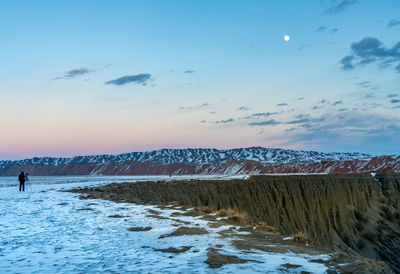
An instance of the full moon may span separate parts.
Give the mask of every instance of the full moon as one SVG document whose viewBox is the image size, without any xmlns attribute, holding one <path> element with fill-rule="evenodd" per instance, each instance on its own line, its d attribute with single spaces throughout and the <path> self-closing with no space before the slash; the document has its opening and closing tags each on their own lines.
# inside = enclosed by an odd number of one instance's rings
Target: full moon
<svg viewBox="0 0 400 274">
<path fill-rule="evenodd" d="M 289 35 L 285 35 L 284 38 L 285 41 L 289 41 L 290 40 L 290 36 Z"/>
</svg>

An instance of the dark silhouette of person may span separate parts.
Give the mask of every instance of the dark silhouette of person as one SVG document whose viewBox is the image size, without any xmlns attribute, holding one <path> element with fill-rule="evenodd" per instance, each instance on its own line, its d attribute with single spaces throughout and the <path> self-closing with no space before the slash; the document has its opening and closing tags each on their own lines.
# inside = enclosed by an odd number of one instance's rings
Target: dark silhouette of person
<svg viewBox="0 0 400 274">
<path fill-rule="evenodd" d="M 26 179 L 25 175 L 23 171 L 22 170 L 18 177 L 19 182 L 20 182 L 19 190 L 20 192 L 22 188 L 22 191 L 25 191 L 25 183 Z"/>
</svg>

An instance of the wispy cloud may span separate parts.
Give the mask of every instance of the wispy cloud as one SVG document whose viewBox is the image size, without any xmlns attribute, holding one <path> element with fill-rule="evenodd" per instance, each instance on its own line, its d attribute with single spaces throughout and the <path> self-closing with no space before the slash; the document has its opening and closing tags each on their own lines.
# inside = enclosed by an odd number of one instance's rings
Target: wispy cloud
<svg viewBox="0 0 400 274">
<path fill-rule="evenodd" d="M 373 84 L 369 81 L 363 81 L 356 84 L 356 85 L 360 87 L 369 89 L 374 90 L 380 89 L 379 88 L 379 86 Z"/>
<path fill-rule="evenodd" d="M 297 114 L 299 115 L 295 115 L 293 116 L 297 119 L 302 119 L 310 116 L 310 114 Z"/>
<path fill-rule="evenodd" d="M 283 112 L 267 112 L 263 113 L 254 113 L 249 116 L 256 117 L 270 117 L 268 116 L 279 114 Z"/>
<path fill-rule="evenodd" d="M 223 120 L 219 120 L 214 123 L 218 124 L 222 124 L 231 123 L 235 121 L 234 118 L 228 118 L 230 119 Z"/>
<path fill-rule="evenodd" d="M 281 107 L 279 106 L 286 106 L 289 104 L 285 103 L 280 103 L 275 106 Z"/>
<path fill-rule="evenodd" d="M 388 25 L 386 25 L 390 28 L 391 27 L 400 26 L 400 20 L 395 19 L 391 19 L 388 23 Z"/>
<path fill-rule="evenodd" d="M 323 116 L 324 120 L 311 120 L 307 123 L 288 132 L 288 143 L 305 143 L 311 146 L 320 147 L 329 146 L 331 149 L 336 146 L 346 149 L 352 148 L 352 150 L 356 149 L 358 145 L 364 148 L 370 145 L 376 146 L 377 150 L 386 143 L 394 151 L 396 142 L 400 141 L 400 129 L 398 120 L 394 118 L 390 118 L 376 114 L 369 114 L 358 111 L 347 111 L 344 109 L 336 113 L 327 113 Z"/>
<path fill-rule="evenodd" d="M 85 68 L 76 68 L 78 69 L 73 69 L 69 71 L 65 72 L 63 76 L 58 76 L 60 77 L 53 78 L 53 80 L 67 79 L 76 78 L 76 77 L 85 75 L 95 71 L 96 70 Z"/>
<path fill-rule="evenodd" d="M 389 94 L 385 97 L 390 98 L 395 98 L 400 96 L 397 94 Z"/>
<path fill-rule="evenodd" d="M 361 41 L 357 42 L 353 42 L 351 45 L 351 54 L 346 56 L 342 58 L 340 62 L 343 70 L 349 70 L 353 69 L 357 66 L 364 65 L 375 62 L 379 62 L 382 68 L 388 66 L 392 63 L 399 63 L 395 68 L 396 71 L 400 73 L 400 41 L 396 43 L 393 47 L 389 48 L 385 47 L 379 39 L 371 37 L 364 37 Z"/>
<path fill-rule="evenodd" d="M 321 33 L 326 32 L 333 34 L 334 33 L 338 32 L 339 29 L 337 28 L 330 28 L 326 26 L 321 26 L 317 28 L 316 31 L 317 32 Z"/>
<path fill-rule="evenodd" d="M 199 109 L 205 108 L 210 106 L 210 104 L 208 103 L 203 103 L 199 105 L 187 106 L 181 106 L 177 109 L 182 110 L 183 110 L 187 111 Z M 215 113 L 214 111 L 213 113 Z"/>
<path fill-rule="evenodd" d="M 371 92 L 367 93 L 364 95 L 364 98 L 368 99 L 375 98 L 376 97 L 375 93 Z"/>
<path fill-rule="evenodd" d="M 331 105 L 335 106 L 341 104 L 343 104 L 343 101 L 336 101 Z"/>
<path fill-rule="evenodd" d="M 357 3 L 359 1 L 357 0 L 343 0 L 341 1 L 330 8 L 326 9 L 325 12 L 327 14 L 334 14 L 344 12 L 348 7 Z"/>
<path fill-rule="evenodd" d="M 141 73 L 141 74 L 132 75 L 128 75 L 124 76 L 105 82 L 106 85 L 112 85 L 121 86 L 132 83 L 138 84 L 144 86 L 146 86 L 152 79 L 152 78 L 151 74 L 145 74 Z"/>
<path fill-rule="evenodd" d="M 297 120 L 293 120 L 285 123 L 288 124 L 299 124 L 306 123 L 310 122 L 310 119 L 301 119 Z"/>
<path fill-rule="evenodd" d="M 248 107 L 242 106 L 238 108 L 238 110 L 243 111 L 247 111 L 250 109 Z"/>
<path fill-rule="evenodd" d="M 277 125 L 282 123 L 280 122 L 275 121 L 277 120 L 272 119 L 270 120 L 263 121 L 257 122 L 252 122 L 247 125 L 252 126 L 260 126 L 273 125 L 271 126 Z"/>
<path fill-rule="evenodd" d="M 307 44 L 304 44 L 297 48 L 298 50 L 302 50 L 312 45 L 309 43 L 305 43 Z"/>
<path fill-rule="evenodd" d="M 195 72 L 194 70 L 185 70 L 184 73 L 189 74 L 191 74 Z"/>
<path fill-rule="evenodd" d="M 320 104 L 326 104 L 329 102 L 325 99 L 323 99 L 317 102 Z"/>
<path fill-rule="evenodd" d="M 400 100 L 398 99 L 391 99 L 390 102 L 394 104 L 400 103 Z"/>
</svg>

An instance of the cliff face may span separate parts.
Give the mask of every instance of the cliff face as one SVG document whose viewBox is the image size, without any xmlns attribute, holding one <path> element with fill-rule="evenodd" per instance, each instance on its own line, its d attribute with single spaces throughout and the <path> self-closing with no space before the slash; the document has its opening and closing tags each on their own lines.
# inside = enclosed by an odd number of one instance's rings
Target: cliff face
<svg viewBox="0 0 400 274">
<path fill-rule="evenodd" d="M 378 174 L 375 178 L 368 174 L 346 175 L 336 174 L 334 175 L 274 176 L 254 176 L 247 180 L 211 181 L 203 181 L 148 182 L 132 184 L 114 184 L 101 188 L 77 190 L 87 194 L 89 198 L 103 198 L 113 200 L 121 200 L 151 204 L 166 204 L 173 201 L 182 205 L 202 207 L 207 207 L 214 210 L 225 209 L 233 209 L 248 214 L 251 223 L 263 222 L 274 227 L 284 235 L 303 233 L 313 243 L 335 249 L 345 250 L 385 261 L 395 272 L 400 272 L 400 211 L 398 205 L 400 197 L 400 174 Z"/>
<path fill-rule="evenodd" d="M 346 161 L 323 161 L 317 162 L 281 164 L 273 163 L 265 163 L 249 160 L 229 160 L 202 164 L 194 163 L 164 163 L 147 161 L 145 162 L 133 161 L 103 162 L 82 162 L 57 164 L 35 164 L 31 163 L 13 164 L 8 165 L 0 169 L 0 176 L 17 176 L 22 170 L 36 176 L 67 175 L 193 175 L 197 174 L 199 175 L 224 174 L 228 175 L 239 174 L 257 174 L 280 173 L 352 173 L 383 172 L 400 172 L 400 156 L 381 156 L 365 160 L 358 159 Z"/>
</svg>

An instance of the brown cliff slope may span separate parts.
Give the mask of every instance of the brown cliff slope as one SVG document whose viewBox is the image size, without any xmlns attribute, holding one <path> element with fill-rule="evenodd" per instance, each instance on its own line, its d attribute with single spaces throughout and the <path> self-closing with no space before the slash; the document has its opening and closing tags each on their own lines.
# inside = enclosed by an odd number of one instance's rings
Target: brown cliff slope
<svg viewBox="0 0 400 274">
<path fill-rule="evenodd" d="M 400 272 L 400 211 L 397 205 L 400 197 L 400 174 L 378 174 L 375 178 L 368 174 L 331 174 L 333 175 L 271 176 L 256 175 L 246 180 L 239 179 L 224 181 L 184 181 L 113 184 L 103 187 L 80 189 L 74 192 L 87 193 L 86 198 L 100 198 L 113 200 L 151 204 L 166 204 L 173 201 L 183 205 L 199 207 L 207 207 L 213 210 L 232 209 L 247 214 L 249 218 L 249 224 L 263 222 L 276 228 L 282 235 L 303 234 L 311 243 L 335 250 L 345 250 L 351 253 L 385 261 L 395 272 Z"/>
</svg>

